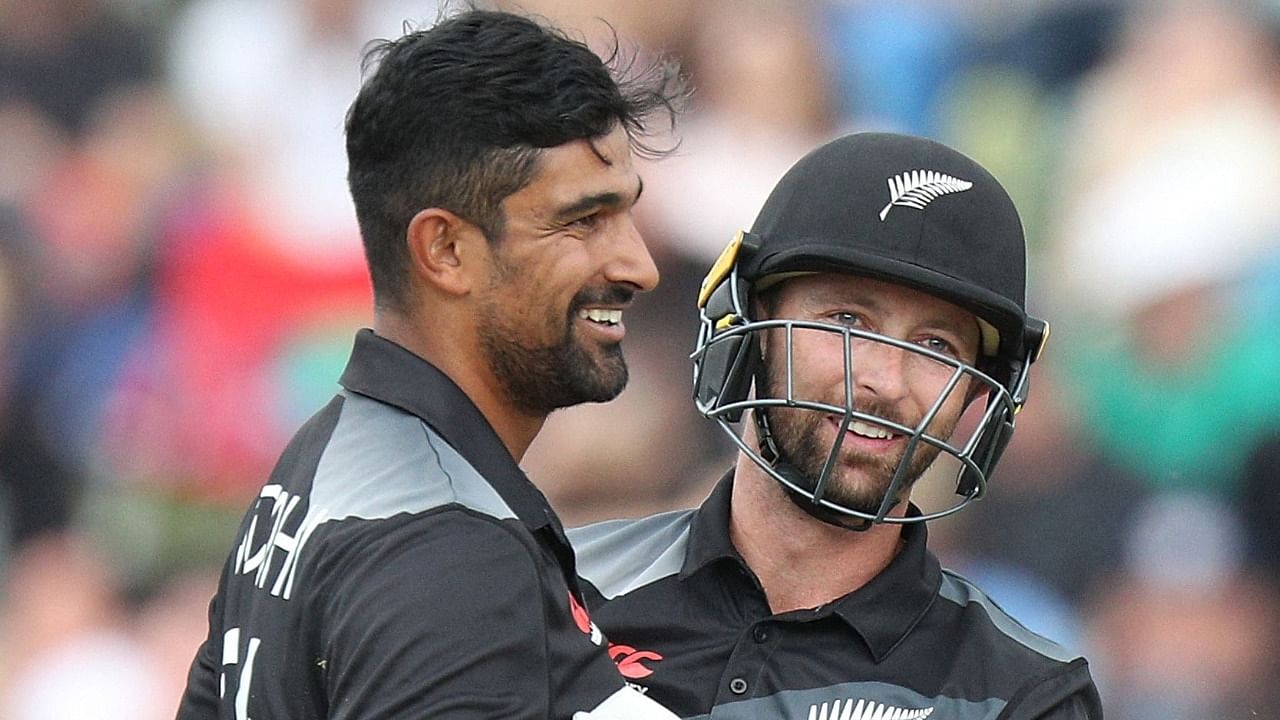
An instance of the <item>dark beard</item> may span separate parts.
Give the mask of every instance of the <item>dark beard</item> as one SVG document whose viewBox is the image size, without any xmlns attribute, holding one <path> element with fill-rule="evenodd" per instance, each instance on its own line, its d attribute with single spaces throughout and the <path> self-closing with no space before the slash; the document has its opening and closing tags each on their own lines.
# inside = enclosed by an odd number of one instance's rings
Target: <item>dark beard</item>
<svg viewBox="0 0 1280 720">
<path fill-rule="evenodd" d="M 756 410 L 764 413 L 781 461 L 788 463 L 798 470 L 804 487 L 812 493 L 833 447 L 819 440 L 819 429 L 831 414 L 818 411 L 794 408 L 767 407 Z M 873 457 L 860 453 L 852 454 L 842 447 L 823 495 L 823 499 L 869 515 L 877 515 L 897 469 L 903 460 L 901 455 L 890 457 Z M 890 506 L 902 501 L 913 484 L 935 460 L 941 449 L 936 447 L 920 441 L 909 460 L 904 480 Z M 882 405 L 874 403 L 854 408 L 858 411 L 909 427 L 915 427 L 918 422 L 907 422 Z M 782 397 L 772 369 L 765 366 L 766 386 L 771 392 L 770 397 Z M 854 484 L 848 477 L 855 473 L 863 475 L 867 480 Z M 943 432 L 939 437 L 949 437 L 955 425 Z"/>
<path fill-rule="evenodd" d="M 587 402 L 605 402 L 618 396 L 628 383 L 628 372 L 619 342 L 603 346 L 598 356 L 594 356 L 575 336 L 573 323 L 580 308 L 589 305 L 626 303 L 634 293 L 624 286 L 612 286 L 603 290 L 584 290 L 571 302 L 559 340 L 548 346 L 530 346 L 519 343 L 519 329 L 504 325 L 504 308 L 495 303 L 483 306 L 480 340 L 490 370 L 504 387 L 508 399 L 521 411 L 530 415 L 545 415 L 557 409 Z"/>
</svg>

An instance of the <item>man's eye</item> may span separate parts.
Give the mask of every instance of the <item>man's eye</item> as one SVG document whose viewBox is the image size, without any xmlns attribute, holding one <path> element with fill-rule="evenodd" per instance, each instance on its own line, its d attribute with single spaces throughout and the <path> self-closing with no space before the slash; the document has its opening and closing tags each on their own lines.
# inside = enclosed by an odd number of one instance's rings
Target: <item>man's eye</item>
<svg viewBox="0 0 1280 720">
<path fill-rule="evenodd" d="M 956 349 L 952 343 L 942 338 L 934 336 L 924 339 L 921 344 L 927 348 L 935 352 L 953 357 L 957 355 Z"/>
<path fill-rule="evenodd" d="M 849 312 L 836 312 L 829 317 L 837 324 L 851 326 L 859 324 L 861 317 L 855 313 Z"/>
<path fill-rule="evenodd" d="M 578 218 L 569 222 L 567 226 L 582 229 L 589 229 L 593 228 L 599 223 L 600 217 L 599 213 L 594 213 Z"/>
</svg>

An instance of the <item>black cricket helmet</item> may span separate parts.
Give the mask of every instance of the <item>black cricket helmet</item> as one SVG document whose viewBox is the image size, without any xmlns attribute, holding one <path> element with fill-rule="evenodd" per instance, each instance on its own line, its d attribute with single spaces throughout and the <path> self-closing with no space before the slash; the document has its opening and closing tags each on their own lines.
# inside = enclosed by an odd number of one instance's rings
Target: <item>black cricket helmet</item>
<svg viewBox="0 0 1280 720">
<path fill-rule="evenodd" d="M 1023 229 L 1014 204 L 1000 183 L 973 159 L 930 139 L 887 133 L 857 133 L 828 142 L 799 160 L 775 186 L 750 231 L 738 233 L 705 277 L 699 298 L 701 328 L 693 357 L 695 403 L 702 414 L 717 421 L 744 453 L 789 490 L 793 498 L 818 518 L 860 530 L 878 522 L 914 522 L 949 515 L 981 495 L 1013 431 L 1014 417 L 1026 400 L 1029 365 L 1038 357 L 1048 337 L 1048 326 L 1025 312 L 1026 257 Z M 814 273 L 844 273 L 900 284 L 949 302 L 975 315 L 982 340 L 978 362 L 964 362 L 917 345 L 843 325 L 754 317 L 758 294 L 792 276 Z M 882 342 L 946 367 L 951 378 L 933 406 L 914 426 L 863 412 L 854 404 L 854 379 L 858 372 L 859 343 Z M 904 453 L 876 509 L 850 507 L 829 497 L 828 490 L 844 435 L 856 423 L 871 424 L 906 437 Z M 844 342 L 845 400 L 842 404 L 797 397 L 792 393 L 792 335 L 799 331 L 840 333 Z M 817 478 L 801 472 L 775 444 L 769 425 L 770 408 L 801 408 L 835 416 L 841 428 Z M 902 517 L 887 515 L 915 480 L 908 471 L 915 453 L 947 454 L 957 461 L 953 501 L 940 510 Z M 938 437 L 926 431 L 952 391 L 986 402 L 967 438 Z M 770 396 L 762 372 L 761 339 L 769 330 L 784 338 L 785 387 Z M 745 410 L 752 410 L 760 447 L 747 443 L 735 427 Z"/>
</svg>

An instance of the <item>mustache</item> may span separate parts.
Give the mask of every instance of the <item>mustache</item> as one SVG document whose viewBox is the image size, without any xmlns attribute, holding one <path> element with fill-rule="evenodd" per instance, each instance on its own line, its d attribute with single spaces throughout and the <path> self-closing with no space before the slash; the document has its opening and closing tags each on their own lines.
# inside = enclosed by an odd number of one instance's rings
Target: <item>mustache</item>
<svg viewBox="0 0 1280 720">
<path fill-rule="evenodd" d="M 871 401 L 867 402 L 855 403 L 852 411 L 910 428 L 916 428 L 923 417 L 911 420 L 899 413 L 890 405 L 881 401 Z M 833 413 L 833 417 L 842 418 L 842 416 Z M 834 404 L 841 405 L 843 400 Z M 892 431 L 897 432 L 891 428 L 885 428 Z"/>
<path fill-rule="evenodd" d="M 599 305 L 620 305 L 625 306 L 630 304 L 636 295 L 636 290 L 628 285 L 620 283 L 614 283 L 601 288 L 585 288 L 577 294 L 571 304 L 570 313 L 573 314 L 583 307 Z"/>
</svg>

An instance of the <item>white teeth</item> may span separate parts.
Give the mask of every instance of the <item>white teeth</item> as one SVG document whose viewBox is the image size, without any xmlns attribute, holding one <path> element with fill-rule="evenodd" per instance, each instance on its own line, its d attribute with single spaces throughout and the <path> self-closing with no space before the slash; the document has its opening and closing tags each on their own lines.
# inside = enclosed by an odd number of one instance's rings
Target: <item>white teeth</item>
<svg viewBox="0 0 1280 720">
<path fill-rule="evenodd" d="M 588 320 L 599 323 L 610 325 L 615 325 L 621 322 L 622 310 L 616 310 L 593 308 L 588 309 L 580 309 L 577 314 L 579 318 Z"/>
<path fill-rule="evenodd" d="M 879 426 L 873 425 L 859 421 L 854 421 L 851 425 L 850 430 L 854 433 L 866 437 L 877 439 L 887 439 L 893 437 L 893 433 Z"/>
</svg>

